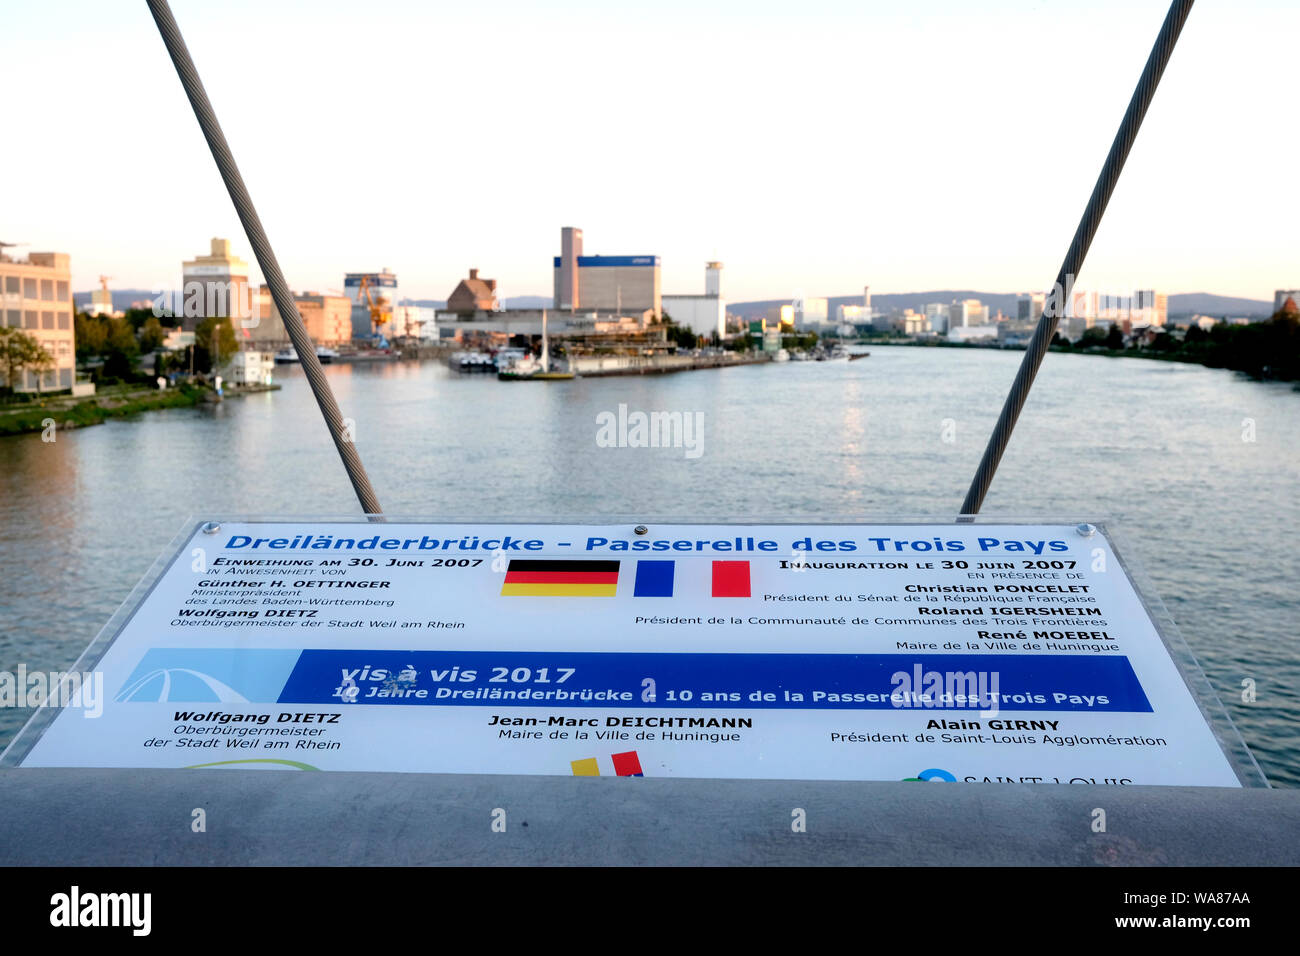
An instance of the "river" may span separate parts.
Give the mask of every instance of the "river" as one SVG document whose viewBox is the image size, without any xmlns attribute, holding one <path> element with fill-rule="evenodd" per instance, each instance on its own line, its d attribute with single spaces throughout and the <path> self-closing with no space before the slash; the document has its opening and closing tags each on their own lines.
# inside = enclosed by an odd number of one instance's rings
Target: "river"
<svg viewBox="0 0 1300 956">
<path fill-rule="evenodd" d="M 385 510 L 391 515 L 522 516 L 633 514 L 664 516 L 951 515 L 959 506 L 1022 353 L 989 350 L 874 347 L 870 357 L 856 362 L 776 364 L 658 376 L 515 384 L 452 372 L 438 362 L 327 366 L 326 370 Z M 1297 643 L 1300 391 L 1191 365 L 1057 353 L 1049 355 L 984 506 L 984 513 L 1045 519 L 1106 516 L 1124 535 L 1273 785 L 1300 787 L 1300 647 Z M 0 671 L 68 669 L 191 514 L 355 514 L 354 497 L 300 370 L 280 367 L 281 390 L 194 409 L 166 410 L 61 434 L 50 444 L 33 434 L 0 440 Z M 690 448 L 607 447 L 597 416 L 635 411 L 682 412 L 704 426 Z M 5 745 L 30 712 L 0 708 L 0 746 Z M 1253 680 L 1254 702 L 1243 701 L 1244 680 Z"/>
</svg>

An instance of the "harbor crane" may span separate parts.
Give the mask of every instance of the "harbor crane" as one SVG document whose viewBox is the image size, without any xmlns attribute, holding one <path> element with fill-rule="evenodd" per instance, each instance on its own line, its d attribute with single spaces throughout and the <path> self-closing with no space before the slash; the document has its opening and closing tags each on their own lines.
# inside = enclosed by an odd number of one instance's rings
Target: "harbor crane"
<svg viewBox="0 0 1300 956">
<path fill-rule="evenodd" d="M 364 302 L 368 309 L 372 326 L 372 333 L 377 336 L 381 335 L 381 326 L 389 321 L 388 300 L 382 296 L 376 296 L 372 290 L 372 284 L 369 276 L 362 274 L 358 291 L 358 303 Z"/>
</svg>

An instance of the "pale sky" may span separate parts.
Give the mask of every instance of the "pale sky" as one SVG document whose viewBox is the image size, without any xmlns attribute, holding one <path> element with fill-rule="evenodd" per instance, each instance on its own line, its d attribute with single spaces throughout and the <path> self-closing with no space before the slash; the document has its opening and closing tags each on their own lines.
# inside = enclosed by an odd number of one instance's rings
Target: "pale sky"
<svg viewBox="0 0 1300 956">
<path fill-rule="evenodd" d="M 1045 288 L 1053 279 L 1167 8 L 1163 0 L 928 2 L 708 0 L 500 2 L 175 0 L 172 5 L 288 280 L 296 290 L 341 289 L 343 272 L 393 268 L 403 297 L 444 299 L 471 265 L 499 281 L 503 295 L 548 294 L 562 225 L 583 227 L 587 254 L 659 254 L 665 293 L 702 292 L 705 260 L 722 259 L 727 299 L 773 298 L 949 288 L 1005 292 Z M 206 251 L 211 236 L 228 236 L 245 259 L 253 256 L 144 2 L 48 2 L 7 5 L 0 17 L 0 73 L 8 119 L 0 163 L 0 240 L 72 254 L 74 289 L 89 290 L 104 272 L 117 288 L 178 288 L 181 261 Z M 1078 287 L 1125 293 L 1140 288 L 1271 298 L 1274 288 L 1299 286 L 1295 36 L 1300 36 L 1300 5 L 1291 0 L 1203 0 L 1193 10 L 1086 263 Z"/>
</svg>

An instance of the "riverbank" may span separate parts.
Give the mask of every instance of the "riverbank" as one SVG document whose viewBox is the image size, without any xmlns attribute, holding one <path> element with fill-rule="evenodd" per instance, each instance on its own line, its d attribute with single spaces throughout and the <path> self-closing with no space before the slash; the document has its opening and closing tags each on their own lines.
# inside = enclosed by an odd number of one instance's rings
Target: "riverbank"
<svg viewBox="0 0 1300 956">
<path fill-rule="evenodd" d="M 1051 345 L 1048 350 L 1053 353 L 1120 358 L 1132 358 L 1195 365 L 1207 368 L 1235 371 L 1257 380 L 1295 381 L 1282 367 L 1230 361 L 1232 357 L 1201 351 L 1150 349 L 1114 349 L 1096 346 L 1086 347 Z M 963 350 L 1025 351 L 1026 345 L 989 342 L 950 342 L 937 339 L 869 338 L 853 340 L 853 344 Z M 1299 381 L 1295 388 L 1300 389 Z"/>
<path fill-rule="evenodd" d="M 134 386 L 110 386 L 89 399 L 67 395 L 52 395 L 22 404 L 0 407 L 0 436 L 42 432 L 51 427 L 62 430 L 98 425 L 112 418 L 121 418 L 159 409 L 192 407 L 202 403 L 221 400 L 210 387 L 183 385 L 165 390 Z M 264 386 L 226 387 L 223 398 L 279 389 L 278 385 Z"/>
</svg>

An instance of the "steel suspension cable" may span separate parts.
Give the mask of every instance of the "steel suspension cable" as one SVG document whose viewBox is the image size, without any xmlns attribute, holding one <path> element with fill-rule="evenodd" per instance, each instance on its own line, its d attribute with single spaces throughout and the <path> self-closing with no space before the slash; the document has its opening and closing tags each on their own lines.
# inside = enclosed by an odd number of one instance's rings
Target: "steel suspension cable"
<svg viewBox="0 0 1300 956">
<path fill-rule="evenodd" d="M 167 0 L 146 0 L 253 250 L 258 263 L 356 494 L 365 514 L 380 515 L 382 510 L 354 443 L 350 439 L 332 390 L 324 374 L 316 352 L 262 225 Z"/>
<path fill-rule="evenodd" d="M 1051 295 L 1041 316 L 961 508 L 961 515 L 976 515 L 979 511 L 1037 373 L 1052 341 L 1065 305 L 1065 298 L 1080 270 L 1138 131 L 1195 0 L 1174 0 L 1164 21 L 1059 272 Z"/>
</svg>

